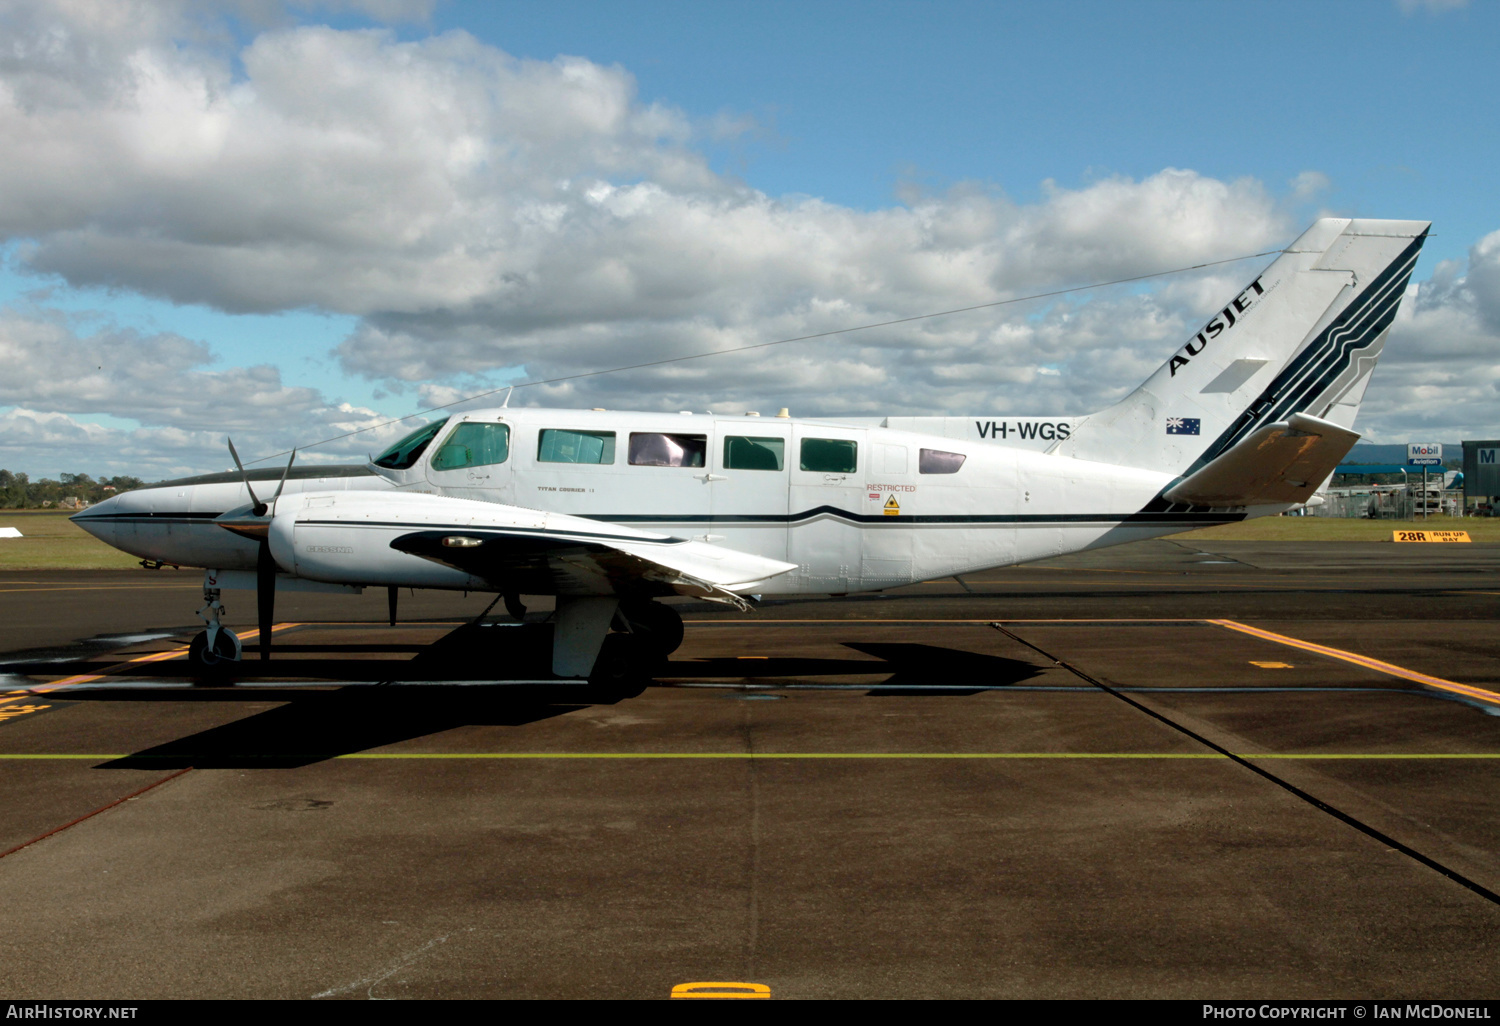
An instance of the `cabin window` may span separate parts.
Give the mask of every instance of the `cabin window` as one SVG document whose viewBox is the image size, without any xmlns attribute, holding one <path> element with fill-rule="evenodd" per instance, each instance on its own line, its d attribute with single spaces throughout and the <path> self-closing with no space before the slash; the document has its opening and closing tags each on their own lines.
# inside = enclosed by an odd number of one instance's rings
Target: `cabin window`
<svg viewBox="0 0 1500 1026">
<path fill-rule="evenodd" d="M 919 473 L 924 474 L 953 474 L 957 473 L 966 460 L 966 455 L 958 453 L 932 449 L 922 448 L 919 455 Z"/>
<path fill-rule="evenodd" d="M 800 455 L 800 469 L 806 471 L 849 474 L 856 472 L 857 458 L 857 442 L 850 440 L 811 438 L 805 438 L 801 440 Z"/>
<path fill-rule="evenodd" d="M 707 447 L 707 435 L 699 435 L 632 432 L 630 436 L 628 462 L 633 466 L 688 467 L 696 468 L 705 466 Z"/>
<path fill-rule="evenodd" d="M 433 470 L 449 470 L 504 463 L 508 458 L 510 432 L 507 424 L 465 422 L 459 424 L 437 449 L 430 463 Z"/>
<path fill-rule="evenodd" d="M 615 457 L 615 433 L 566 430 L 562 429 L 543 429 L 540 433 L 537 460 L 541 462 L 579 464 L 613 464 Z"/>
<path fill-rule="evenodd" d="M 428 445 L 446 423 L 448 417 L 416 429 L 389 448 L 373 461 L 375 466 L 391 469 L 408 469 L 418 460 Z"/>
<path fill-rule="evenodd" d="M 783 469 L 786 443 L 785 438 L 771 437 L 726 436 L 724 443 L 724 469 L 779 471 Z"/>
</svg>

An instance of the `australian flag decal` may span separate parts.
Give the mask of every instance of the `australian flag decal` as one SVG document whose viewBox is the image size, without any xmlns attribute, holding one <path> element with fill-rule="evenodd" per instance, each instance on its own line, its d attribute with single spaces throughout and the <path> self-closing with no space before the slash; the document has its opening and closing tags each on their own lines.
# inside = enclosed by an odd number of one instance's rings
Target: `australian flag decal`
<svg viewBox="0 0 1500 1026">
<path fill-rule="evenodd" d="M 1166 421 L 1166 434 L 1171 435 L 1200 435 L 1200 418 L 1168 417 Z"/>
</svg>

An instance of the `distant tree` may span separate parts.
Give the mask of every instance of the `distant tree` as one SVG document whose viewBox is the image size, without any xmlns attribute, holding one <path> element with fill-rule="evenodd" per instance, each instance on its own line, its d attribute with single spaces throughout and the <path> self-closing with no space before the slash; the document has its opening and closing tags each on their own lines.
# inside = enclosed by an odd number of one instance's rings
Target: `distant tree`
<svg viewBox="0 0 1500 1026">
<path fill-rule="evenodd" d="M 26 507 L 29 502 L 28 475 L 24 473 L 12 474 L 8 471 L 0 471 L 5 475 L 3 488 L 0 488 L 0 507 L 17 509 Z"/>
<path fill-rule="evenodd" d="M 38 508 L 48 504 L 55 507 L 63 498 L 72 497 L 90 504 L 102 501 L 114 495 L 143 486 L 144 482 L 139 477 L 124 475 L 95 479 L 86 474 L 63 473 L 55 480 L 45 478 L 32 482 L 25 473 L 16 473 L 0 468 L 0 509 Z"/>
</svg>

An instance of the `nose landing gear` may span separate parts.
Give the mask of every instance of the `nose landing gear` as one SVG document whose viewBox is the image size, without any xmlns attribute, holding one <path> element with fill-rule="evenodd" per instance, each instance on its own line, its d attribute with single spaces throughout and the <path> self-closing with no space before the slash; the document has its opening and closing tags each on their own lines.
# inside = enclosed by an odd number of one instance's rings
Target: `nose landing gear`
<svg viewBox="0 0 1500 1026">
<path fill-rule="evenodd" d="M 194 636 L 190 643 L 187 657 L 190 665 L 201 670 L 222 670 L 226 664 L 241 662 L 242 656 L 242 644 L 236 633 L 221 624 L 220 619 L 226 612 L 220 600 L 221 591 L 214 570 L 205 571 L 203 592 L 204 606 L 197 611 L 197 615 L 206 623 L 206 629 Z"/>
</svg>

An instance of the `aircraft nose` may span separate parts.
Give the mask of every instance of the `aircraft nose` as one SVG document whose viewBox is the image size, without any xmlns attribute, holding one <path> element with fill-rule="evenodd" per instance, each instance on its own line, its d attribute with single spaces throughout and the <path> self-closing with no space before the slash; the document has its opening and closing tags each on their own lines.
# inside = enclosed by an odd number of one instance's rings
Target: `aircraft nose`
<svg viewBox="0 0 1500 1026">
<path fill-rule="evenodd" d="M 123 500 L 129 497 L 129 493 L 115 496 L 93 505 L 70 516 L 69 520 L 101 540 L 110 541 L 114 533 L 112 526 L 114 517 L 125 511 Z"/>
</svg>

